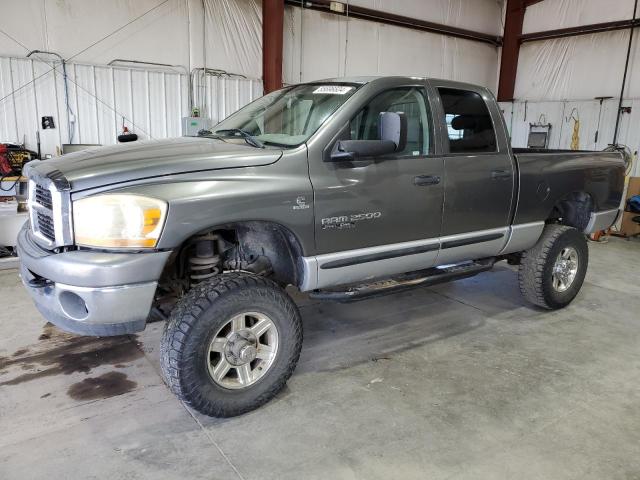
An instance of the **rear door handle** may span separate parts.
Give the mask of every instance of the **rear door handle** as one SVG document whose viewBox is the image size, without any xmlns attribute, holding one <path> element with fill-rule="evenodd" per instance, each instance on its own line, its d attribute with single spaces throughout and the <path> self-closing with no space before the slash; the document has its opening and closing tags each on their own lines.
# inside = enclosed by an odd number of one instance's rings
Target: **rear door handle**
<svg viewBox="0 0 640 480">
<path fill-rule="evenodd" d="M 423 175 L 418 176 L 414 177 L 414 185 L 420 186 L 424 186 L 435 185 L 439 184 L 441 180 L 439 176 Z"/>
<path fill-rule="evenodd" d="M 513 175 L 510 171 L 502 170 L 495 170 L 491 172 L 491 178 L 494 179 L 498 179 L 509 178 Z"/>
</svg>

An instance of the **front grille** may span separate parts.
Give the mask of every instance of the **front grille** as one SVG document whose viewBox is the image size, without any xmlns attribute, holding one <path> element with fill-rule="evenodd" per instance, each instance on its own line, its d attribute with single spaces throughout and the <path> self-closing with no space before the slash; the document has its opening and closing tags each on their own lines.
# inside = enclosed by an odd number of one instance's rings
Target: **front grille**
<svg viewBox="0 0 640 480">
<path fill-rule="evenodd" d="M 53 193 L 50 185 L 42 184 L 35 179 L 31 179 L 29 200 L 31 215 L 31 220 L 33 232 L 41 239 L 47 243 L 50 247 L 56 245 L 56 232 L 54 220 L 54 204 Z"/>
<path fill-rule="evenodd" d="M 53 218 L 47 213 L 42 211 L 36 211 L 37 227 L 38 230 L 43 236 L 51 241 L 55 241 L 55 234 Z"/>
<path fill-rule="evenodd" d="M 27 169 L 27 174 L 29 178 L 29 197 L 28 201 L 30 213 L 30 222 L 35 241 L 44 248 L 53 249 L 74 244 L 71 221 L 71 211 L 70 186 L 61 172 L 55 171 L 48 172 L 45 176 L 36 170 L 39 163 L 35 163 L 36 167 Z"/>
<path fill-rule="evenodd" d="M 44 207 L 50 210 L 54 209 L 53 208 L 53 204 L 51 191 L 45 188 L 40 185 L 36 185 L 35 190 L 35 201 Z"/>
</svg>

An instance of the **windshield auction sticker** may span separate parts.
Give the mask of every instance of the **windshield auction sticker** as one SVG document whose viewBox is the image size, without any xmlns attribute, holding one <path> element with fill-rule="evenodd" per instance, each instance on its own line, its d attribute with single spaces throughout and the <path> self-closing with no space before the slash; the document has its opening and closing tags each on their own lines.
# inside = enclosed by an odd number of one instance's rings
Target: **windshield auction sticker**
<svg viewBox="0 0 640 480">
<path fill-rule="evenodd" d="M 328 94 L 343 95 L 351 91 L 354 87 L 350 86 L 332 85 L 325 85 L 319 87 L 313 91 L 313 94 Z"/>
</svg>

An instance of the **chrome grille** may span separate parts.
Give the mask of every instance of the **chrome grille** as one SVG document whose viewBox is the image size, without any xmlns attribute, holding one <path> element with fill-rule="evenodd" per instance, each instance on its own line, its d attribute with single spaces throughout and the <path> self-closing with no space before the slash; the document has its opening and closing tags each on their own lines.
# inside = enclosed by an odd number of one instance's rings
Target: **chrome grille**
<svg viewBox="0 0 640 480">
<path fill-rule="evenodd" d="M 50 190 L 46 189 L 40 185 L 35 185 L 35 201 L 47 209 L 52 210 L 53 206 L 52 195 Z"/>
<path fill-rule="evenodd" d="M 37 211 L 36 214 L 37 224 L 37 228 L 40 233 L 50 241 L 55 242 L 55 231 L 54 224 L 52 216 L 46 213 L 41 211 Z"/>
<path fill-rule="evenodd" d="M 31 229 L 36 242 L 49 249 L 65 246 L 73 245 L 73 238 L 70 214 L 71 203 L 70 198 L 70 188 L 60 171 L 50 171 L 44 175 L 32 168 L 27 168 L 29 180 L 29 205 Z M 39 162 L 33 164 L 38 166 Z"/>
</svg>

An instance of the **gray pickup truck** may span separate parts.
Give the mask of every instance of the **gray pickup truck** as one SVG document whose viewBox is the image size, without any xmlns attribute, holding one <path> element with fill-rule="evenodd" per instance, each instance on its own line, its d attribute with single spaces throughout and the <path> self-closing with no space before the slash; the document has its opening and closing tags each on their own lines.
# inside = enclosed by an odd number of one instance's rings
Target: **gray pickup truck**
<svg viewBox="0 0 640 480">
<path fill-rule="evenodd" d="M 519 285 L 525 298 L 542 309 L 564 308 L 577 295 L 587 271 L 588 251 L 585 234 L 608 228 L 617 218 L 623 189 L 624 165 L 620 153 L 512 149 L 502 115 L 492 94 L 485 88 L 457 82 L 410 77 L 332 79 L 287 87 L 258 99 L 199 136 L 104 147 L 28 164 L 30 220 L 18 236 L 22 280 L 43 316 L 62 329 L 86 335 L 118 335 L 141 331 L 152 316 L 167 319 L 161 346 L 161 365 L 166 383 L 178 397 L 203 414 L 228 417 L 252 410 L 272 398 L 292 375 L 302 347 L 302 323 L 298 309 L 285 290 L 290 285 L 323 300 L 348 301 L 470 276 L 488 270 L 500 259 L 519 266 Z"/>
</svg>

